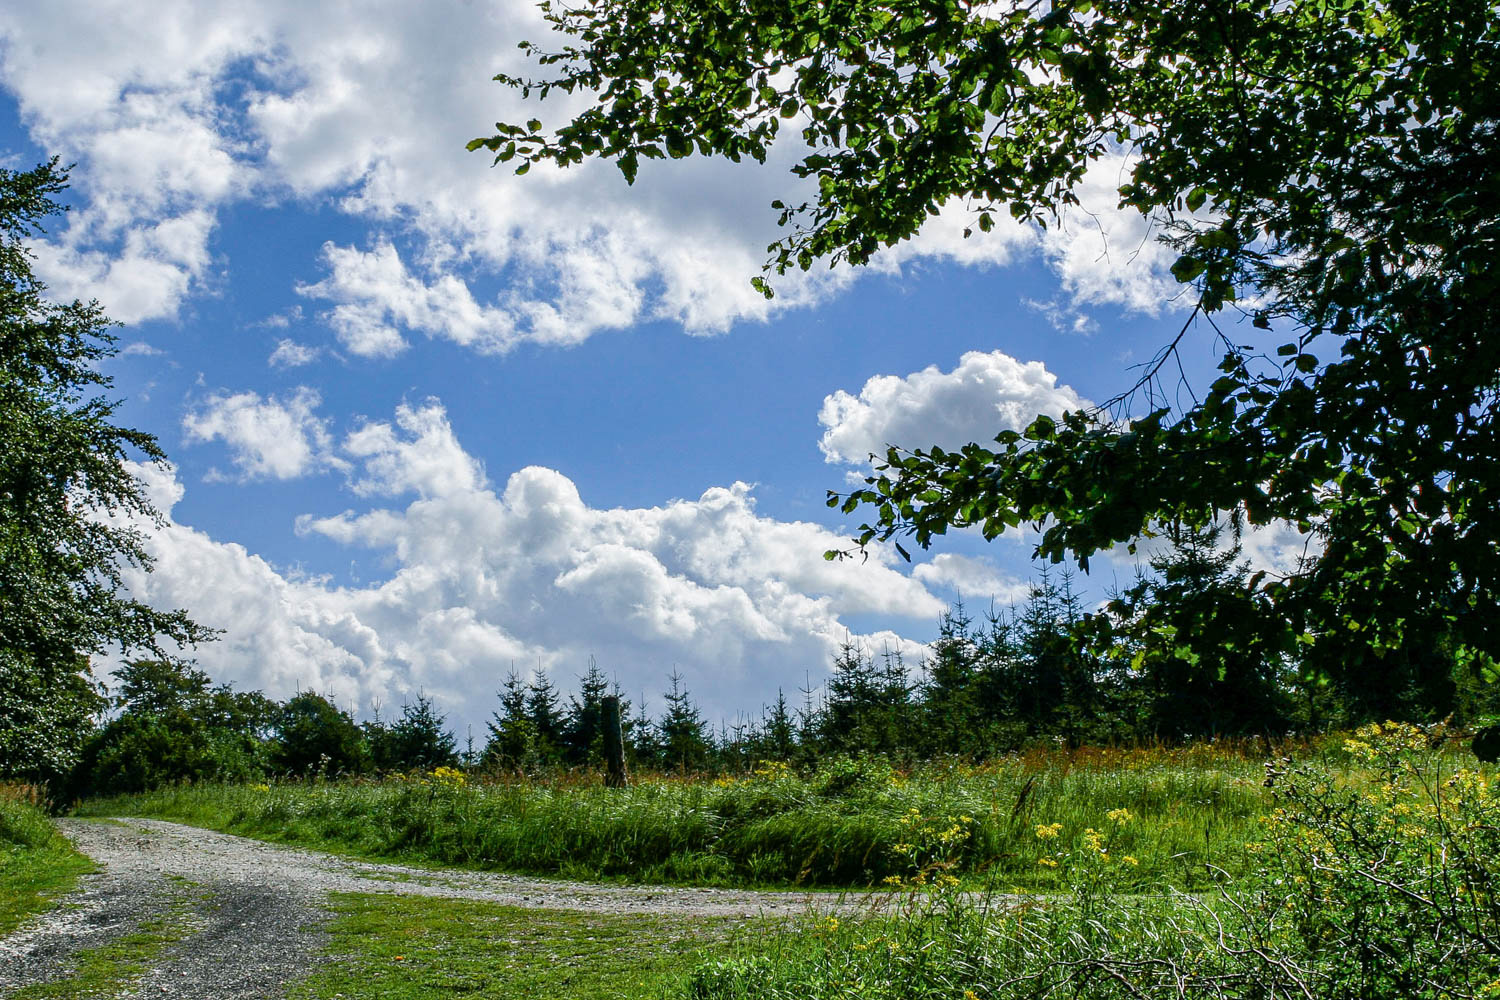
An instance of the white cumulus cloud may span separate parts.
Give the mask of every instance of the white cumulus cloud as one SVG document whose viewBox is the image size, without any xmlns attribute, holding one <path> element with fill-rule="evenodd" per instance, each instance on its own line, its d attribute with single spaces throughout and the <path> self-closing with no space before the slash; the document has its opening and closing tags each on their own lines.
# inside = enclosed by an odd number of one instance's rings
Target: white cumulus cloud
<svg viewBox="0 0 1500 1000">
<path fill-rule="evenodd" d="M 1058 386 L 1057 377 L 1038 361 L 1022 362 L 1002 352 L 966 352 L 952 371 L 945 372 L 933 366 L 905 376 L 878 375 L 869 379 L 856 396 L 842 389 L 825 398 L 818 418 L 825 430 L 819 444 L 828 462 L 863 464 L 870 454 L 883 455 L 889 445 L 907 448 L 924 448 L 934 445 L 953 450 L 968 442 L 988 442 L 1002 430 L 1022 430 L 1039 414 L 1054 415 L 1091 405 L 1068 386 Z"/>
<path fill-rule="evenodd" d="M 694 333 L 710 333 L 832 296 L 854 280 L 848 268 L 782 275 L 771 303 L 748 285 L 778 233 L 769 203 L 778 197 L 795 202 L 807 189 L 786 170 L 800 154 L 793 137 L 774 148 L 765 166 L 704 159 L 647 163 L 633 187 L 609 163 L 591 162 L 564 170 L 542 165 L 521 179 L 463 146 L 497 119 L 560 123 L 592 97 L 560 94 L 540 106 L 491 81 L 496 71 L 535 73 L 515 43 L 524 38 L 560 45 L 531 0 L 311 5 L 284 0 L 132 0 L 106 5 L 79 0 L 0 8 L 0 82 L 15 98 L 34 142 L 79 164 L 74 180 L 79 206 L 64 226 L 37 245 L 37 268 L 59 297 L 99 298 L 111 316 L 127 322 L 175 316 L 191 296 L 210 293 L 220 264 L 232 275 L 237 263 L 213 242 L 225 212 L 246 205 L 325 204 L 365 229 L 299 264 L 299 286 L 349 353 L 377 357 L 398 355 L 414 336 L 444 338 L 482 352 L 502 352 L 521 342 L 574 343 L 599 330 L 664 319 Z M 917 238 L 877 260 L 887 270 L 926 258 L 990 267 L 1040 253 L 1053 264 L 1071 300 L 1155 312 L 1173 291 L 1169 257 L 1143 219 L 1117 207 L 1115 189 L 1129 160 L 1108 154 L 1088 171 L 1077 209 L 1062 224 L 1039 233 L 1003 219 L 994 232 L 961 238 L 972 221 L 963 205 L 949 206 Z"/>
<path fill-rule="evenodd" d="M 268 364 L 274 368 L 300 367 L 314 362 L 322 355 L 320 349 L 285 338 L 280 338 L 268 359 Z"/>
<path fill-rule="evenodd" d="M 397 495 L 413 491 L 426 498 L 479 489 L 485 483 L 481 464 L 465 452 L 451 429 L 445 410 L 437 400 L 429 400 L 419 407 L 403 404 L 397 408 L 394 426 L 385 422 L 370 422 L 349 434 L 342 444 L 343 451 L 363 466 L 363 475 L 352 483 L 353 490 L 359 495 Z"/>
<path fill-rule="evenodd" d="M 404 506 L 299 518 L 298 532 L 386 555 L 393 568 L 388 580 L 363 586 L 341 586 L 279 570 L 240 545 L 220 542 L 170 516 L 185 490 L 170 467 L 140 469 L 167 523 L 146 531 L 157 570 L 129 575 L 132 593 L 160 607 L 186 607 L 200 622 L 225 629 L 223 640 L 197 649 L 198 661 L 215 677 L 284 697 L 298 687 L 329 692 L 351 709 L 393 704 L 421 689 L 436 697 L 457 723 L 481 723 L 492 708 L 488 695 L 511 668 L 549 667 L 566 687 L 593 654 L 628 693 L 659 693 L 671 668 L 681 669 L 708 711 L 729 713 L 758 704 L 826 668 L 839 644 L 852 636 L 846 618 L 876 613 L 929 624 L 945 604 L 890 557 L 876 551 L 868 561 L 827 562 L 821 553 L 845 540 L 821 525 L 774 520 L 757 513 L 751 488 L 740 482 L 655 507 L 602 509 L 587 505 L 570 479 L 542 466 L 520 469 L 496 492 L 461 448 L 436 461 L 430 455 L 456 445 L 439 403 L 400 407 L 393 424 L 370 424 L 348 437 L 344 450 L 385 493 L 403 487 L 419 494 Z M 926 648 L 889 630 L 851 638 L 901 651 L 915 666 Z"/>
<path fill-rule="evenodd" d="M 928 586 L 953 588 L 965 601 L 992 601 L 1002 604 L 1024 601 L 1030 589 L 1030 583 L 1003 571 L 986 559 L 950 553 L 938 553 L 930 562 L 919 565 L 913 569 L 912 576 Z"/>
<path fill-rule="evenodd" d="M 283 397 L 262 397 L 254 391 L 212 395 L 184 415 L 182 425 L 188 441 L 197 443 L 220 440 L 230 449 L 232 461 L 243 480 L 296 478 L 321 469 L 342 467 L 344 463 L 332 454 L 332 441 L 324 419 L 316 415 L 320 394 L 304 386 Z"/>
</svg>

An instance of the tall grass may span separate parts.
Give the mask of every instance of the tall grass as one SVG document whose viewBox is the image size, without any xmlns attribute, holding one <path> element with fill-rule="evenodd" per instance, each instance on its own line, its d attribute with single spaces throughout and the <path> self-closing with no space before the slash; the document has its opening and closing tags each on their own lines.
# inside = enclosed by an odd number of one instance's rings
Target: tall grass
<svg viewBox="0 0 1500 1000">
<path fill-rule="evenodd" d="M 1232 872 L 1242 867 L 1242 845 L 1255 838 L 1256 821 L 1268 808 L 1261 763 L 1220 747 L 1183 750 L 1034 751 L 978 766 L 942 761 L 904 772 L 876 759 L 839 759 L 805 775 L 774 764 L 740 778 L 696 779 L 652 775 L 622 791 L 602 788 L 596 775 L 469 782 L 456 774 L 385 779 L 172 787 L 152 793 L 84 802 L 79 814 L 156 816 L 253 836 L 374 856 L 569 877 L 716 885 L 858 887 L 904 873 L 945 828 L 960 824 L 964 835 L 944 845 L 966 883 L 1046 890 L 1056 888 L 1058 875 L 1037 860 L 1079 849 L 1086 830 L 1102 825 L 1109 810 L 1127 809 L 1133 820 L 1117 831 L 1116 848 L 1139 861 L 1132 876 L 1142 885 L 1165 881 L 1186 888 L 1203 883 L 1206 860 Z M 1037 839 L 1035 826 L 1059 824 L 1056 838 Z"/>
</svg>

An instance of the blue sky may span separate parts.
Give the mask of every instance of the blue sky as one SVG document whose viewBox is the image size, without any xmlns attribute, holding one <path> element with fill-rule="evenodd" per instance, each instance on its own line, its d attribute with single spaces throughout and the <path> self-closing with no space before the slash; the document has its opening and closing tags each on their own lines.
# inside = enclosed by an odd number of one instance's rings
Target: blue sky
<svg viewBox="0 0 1500 1000">
<path fill-rule="evenodd" d="M 1109 398 L 1181 321 L 1153 227 L 1113 205 L 1123 156 L 1098 162 L 1083 188 L 1084 208 L 1047 233 L 1012 227 L 964 241 L 961 205 L 870 268 L 786 276 L 769 305 L 749 287 L 776 232 L 769 201 L 792 190 L 787 147 L 764 168 L 695 160 L 647 166 L 633 189 L 606 163 L 515 177 L 462 147 L 497 119 L 562 120 L 566 104 L 526 108 L 489 77 L 521 68 L 514 43 L 545 31 L 528 3 L 377 3 L 323 10 L 292 3 L 55 3 L 0 11 L 0 158 L 16 169 L 54 153 L 74 163 L 71 217 L 34 245 L 38 270 L 58 297 L 95 297 L 121 322 L 121 355 L 110 363 L 127 422 L 157 434 L 173 466 L 142 471 L 168 522 L 149 531 L 158 570 L 130 581 L 141 598 L 187 609 L 226 634 L 197 655 L 212 676 L 279 695 L 315 688 L 362 715 L 425 690 L 459 727 L 482 724 L 506 670 L 545 668 L 568 690 L 591 655 L 628 690 L 654 701 L 675 666 L 713 718 L 758 706 L 820 674 L 845 635 L 918 661 L 948 600 L 1011 601 L 1032 574 L 1029 539 L 953 536 L 908 567 L 884 552 L 867 563 L 826 564 L 820 554 L 854 527 L 822 504 L 882 443 L 957 445 L 1083 401 Z M 1104 561 L 1095 569 L 1092 593 L 1133 569 Z M 1185 357 L 1205 371 L 1215 358 L 1205 337 Z"/>
</svg>

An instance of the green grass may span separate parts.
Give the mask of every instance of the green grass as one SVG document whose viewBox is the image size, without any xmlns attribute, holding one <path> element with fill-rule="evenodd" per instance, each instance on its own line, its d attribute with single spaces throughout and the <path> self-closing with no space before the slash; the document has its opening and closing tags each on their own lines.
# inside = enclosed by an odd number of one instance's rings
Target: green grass
<svg viewBox="0 0 1500 1000">
<path fill-rule="evenodd" d="M 608 915 L 523 909 L 461 900 L 336 893 L 328 953 L 334 960 L 288 991 L 288 1000 L 327 1000 L 358 997 L 362 1000 L 412 1000 L 442 997 L 568 1000 L 667 997 L 679 992 L 689 972 L 701 963 L 733 953 L 731 926 L 726 920 L 685 920 L 639 915 Z"/>
<path fill-rule="evenodd" d="M 11 1000 L 63 1000 L 91 996 L 118 996 L 149 969 L 160 954 L 170 945 L 184 938 L 189 931 L 192 895 L 190 883 L 177 879 L 172 897 L 164 913 L 144 919 L 135 929 L 100 946 L 83 950 L 69 958 L 67 971 L 56 980 L 24 987 L 11 995 Z"/>
<path fill-rule="evenodd" d="M 913 870 L 912 855 L 953 855 L 966 882 L 1050 891 L 1058 886 L 1056 874 L 1037 862 L 1041 856 L 1078 848 L 1087 829 L 1104 827 L 1109 810 L 1128 809 L 1134 820 L 1114 833 L 1114 848 L 1139 860 L 1134 876 L 1142 887 L 1165 881 L 1184 887 L 1204 884 L 1207 861 L 1234 873 L 1244 868 L 1243 844 L 1256 839 L 1258 818 L 1270 808 L 1259 761 L 1209 748 L 1184 751 L 1062 751 L 1010 757 L 979 768 L 948 762 L 901 773 L 878 761 L 836 763 L 808 776 L 777 771 L 720 781 L 649 778 L 624 791 L 606 790 L 593 775 L 455 785 L 418 779 L 176 787 L 142 795 L 84 802 L 79 814 L 154 816 L 256 837 L 378 858 L 576 878 L 732 886 L 861 887 Z M 1036 825 L 1061 823 L 1059 839 L 1042 843 L 1035 835 Z M 954 821 L 964 824 L 961 839 L 937 842 Z"/>
<path fill-rule="evenodd" d="M 29 793 L 23 795 L 20 789 L 0 787 L 0 937 L 8 934 L 27 918 L 54 905 L 56 900 L 75 889 L 78 876 L 93 870 L 93 864 L 60 836 Z"/>
</svg>

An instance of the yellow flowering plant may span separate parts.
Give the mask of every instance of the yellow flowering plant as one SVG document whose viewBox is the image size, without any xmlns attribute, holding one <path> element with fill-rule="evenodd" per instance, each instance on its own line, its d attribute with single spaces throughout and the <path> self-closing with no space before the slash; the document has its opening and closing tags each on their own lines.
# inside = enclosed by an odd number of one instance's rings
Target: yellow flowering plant
<svg viewBox="0 0 1500 1000">
<path fill-rule="evenodd" d="M 902 828 L 901 839 L 891 845 L 891 851 L 909 865 L 912 873 L 904 882 L 898 875 L 894 883 L 888 877 L 884 884 L 904 885 L 908 888 L 949 889 L 958 886 L 958 879 L 951 874 L 960 864 L 963 852 L 974 832 L 976 819 L 966 814 L 925 815 L 918 807 L 912 807 L 897 821 Z"/>
<path fill-rule="evenodd" d="M 1500 974 L 1500 877 L 1494 860 L 1500 856 L 1500 797 L 1494 790 L 1495 772 L 1434 751 L 1430 732 L 1409 724 L 1391 722 L 1363 727 L 1343 744 L 1356 769 L 1347 777 L 1287 761 L 1268 763 L 1266 782 L 1280 802 L 1264 820 L 1265 838 L 1255 847 L 1266 889 L 1262 904 L 1267 916 L 1294 930 L 1334 988 L 1327 995 L 1411 997 L 1477 995 Z M 1435 982 L 1467 985 L 1468 991 L 1432 993 Z"/>
<path fill-rule="evenodd" d="M 463 772 L 455 768 L 447 766 L 439 766 L 426 774 L 423 783 L 445 788 L 463 788 L 467 783 L 467 779 Z"/>
</svg>

